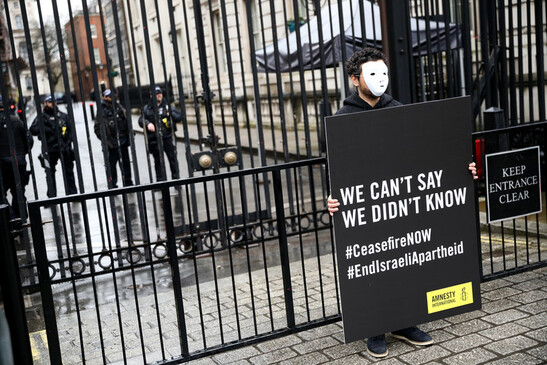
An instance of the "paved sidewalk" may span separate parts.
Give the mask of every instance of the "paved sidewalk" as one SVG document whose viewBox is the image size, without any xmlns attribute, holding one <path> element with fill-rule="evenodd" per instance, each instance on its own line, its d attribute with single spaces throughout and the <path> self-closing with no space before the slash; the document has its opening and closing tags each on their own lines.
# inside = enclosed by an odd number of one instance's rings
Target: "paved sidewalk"
<svg viewBox="0 0 547 365">
<path fill-rule="evenodd" d="M 349 344 L 343 344 L 342 326 L 341 322 L 220 354 L 193 361 L 189 364 L 344 364 L 458 364 L 467 365 L 487 363 L 492 364 L 547 364 L 547 267 L 481 284 L 483 306 L 481 310 L 425 324 L 420 327 L 429 332 L 436 342 L 429 347 L 421 348 L 412 346 L 387 336 L 389 354 L 386 358 L 377 360 L 367 354 L 365 341 L 359 341 Z"/>
</svg>

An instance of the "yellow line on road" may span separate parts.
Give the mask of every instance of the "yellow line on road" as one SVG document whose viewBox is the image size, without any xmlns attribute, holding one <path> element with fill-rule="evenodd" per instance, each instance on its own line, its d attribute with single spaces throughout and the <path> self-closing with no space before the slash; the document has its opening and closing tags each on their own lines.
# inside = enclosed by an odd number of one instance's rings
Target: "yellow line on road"
<svg viewBox="0 0 547 365">
<path fill-rule="evenodd" d="M 502 245 L 504 241 L 506 245 L 514 245 L 516 241 L 517 246 L 522 247 L 526 247 L 527 243 L 528 242 L 520 240 L 516 240 L 510 239 L 512 240 L 497 238 L 499 237 L 491 237 L 484 235 L 481 236 L 481 241 L 485 243 L 489 243 L 491 241 L 494 243 Z M 537 243 L 534 241 L 529 241 L 528 243 L 529 245 Z"/>
<path fill-rule="evenodd" d="M 40 337 L 41 337 L 44 344 L 47 350 L 48 348 L 49 350 L 48 346 L 48 342 L 46 332 L 45 330 L 41 331 L 40 332 Z"/>
<path fill-rule="evenodd" d="M 46 331 L 42 329 L 42 331 L 33 332 L 29 334 L 32 354 L 33 360 L 39 360 L 41 357 L 41 352 L 45 346 L 46 351 L 48 349 L 48 345 Z"/>
<path fill-rule="evenodd" d="M 37 348 L 34 338 L 31 333 L 30 337 L 30 341 L 31 349 L 33 360 L 36 360 L 40 358 L 39 354 L 40 354 L 38 349 Z"/>
</svg>

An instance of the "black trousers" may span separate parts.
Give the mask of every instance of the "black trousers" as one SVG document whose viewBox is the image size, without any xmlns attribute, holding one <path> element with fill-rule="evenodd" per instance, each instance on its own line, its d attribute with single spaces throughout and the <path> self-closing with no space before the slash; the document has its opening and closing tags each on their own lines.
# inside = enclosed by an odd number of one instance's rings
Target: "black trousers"
<svg viewBox="0 0 547 365">
<path fill-rule="evenodd" d="M 109 149 L 109 164 L 111 176 L 110 181 L 112 187 L 117 187 L 118 178 L 117 169 L 117 164 L 120 163 L 120 169 L 122 173 L 122 180 L 124 186 L 128 186 L 133 185 L 131 175 L 131 166 L 129 154 L 129 146 L 120 146 L 122 147 Z"/>
<path fill-rule="evenodd" d="M 77 191 L 74 174 L 74 154 L 72 150 L 63 152 L 62 166 L 65 180 L 66 179 L 65 187 L 65 191 L 66 195 L 76 194 Z M 56 180 L 55 176 L 56 170 L 56 166 L 61 157 L 61 152 L 55 151 L 53 152 L 49 152 L 49 169 L 47 165 L 45 166 L 46 176 L 51 175 L 52 181 L 53 182 L 52 186 L 48 186 L 48 190 L 47 194 L 49 198 L 57 196 Z"/>
<path fill-rule="evenodd" d="M 179 179 L 180 178 L 178 165 L 174 146 L 172 137 L 163 137 L 162 140 L 163 146 L 163 150 L 167 157 L 170 167 L 173 180 L 174 179 Z M 149 152 L 153 155 L 155 167 L 156 177 L 157 181 L 166 181 L 165 170 L 166 169 L 162 169 L 161 162 L 161 154 L 158 143 L 155 141 L 149 141 Z"/>
</svg>

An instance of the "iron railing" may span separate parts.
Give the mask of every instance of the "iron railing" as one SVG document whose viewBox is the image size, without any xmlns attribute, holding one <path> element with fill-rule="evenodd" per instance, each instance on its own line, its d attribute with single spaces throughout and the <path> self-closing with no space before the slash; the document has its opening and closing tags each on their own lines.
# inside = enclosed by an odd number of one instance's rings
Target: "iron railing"
<svg viewBox="0 0 547 365">
<path fill-rule="evenodd" d="M 540 146 L 540 185 L 545 187 L 545 172 L 547 168 L 545 159 L 547 122 L 538 122 L 504 128 L 496 128 L 492 125 L 490 130 L 472 133 L 479 176 L 478 191 L 481 229 L 482 253 L 482 280 L 486 281 L 513 274 L 540 266 L 545 266 L 545 240 L 547 240 L 547 212 L 545 208 L 545 194 L 543 189 L 542 201 L 543 205 L 542 212 L 516 219 L 506 220 L 496 223 L 489 224 L 487 220 L 486 189 L 484 170 L 485 166 L 484 159 L 486 154 L 533 146 Z M 503 120 L 503 112 L 500 119 Z"/>
<path fill-rule="evenodd" d="M 139 360 L 145 363 L 175 363 L 339 320 L 340 313 L 330 221 L 320 190 L 312 184 L 324 171 L 324 158 L 287 164 L 185 179 L 176 181 L 47 200 L 28 203 L 50 359 L 52 363 L 78 363 L 95 360 L 103 362 Z M 211 224 L 194 228 L 190 195 L 193 187 L 197 192 Z M 211 223 L 220 218 L 214 189 L 219 186 L 224 210 L 235 200 L 234 208 L 242 219 L 238 222 Z M 48 227 L 40 224 L 46 216 L 55 216 L 63 245 L 54 249 L 48 242 Z M 160 232 L 141 231 L 140 222 L 153 220 L 153 204 L 157 204 Z M 244 199 L 243 186 L 255 188 L 260 199 L 253 203 Z M 244 213 L 251 210 L 263 213 L 267 196 L 271 197 L 274 210 L 254 216 Z M 184 220 L 189 223 L 190 230 L 183 238 L 175 232 Z M 198 251 L 195 244 L 189 251 L 184 249 L 185 240 L 200 241 L 204 250 Z M 289 188 L 296 198 L 293 210 L 287 199 Z M 107 218 L 98 224 L 98 212 L 102 210 Z M 136 203 L 139 198 L 143 202 L 141 210 Z M 224 243 L 220 237 L 231 237 Z M 157 195 L 156 203 L 151 196 Z"/>
<path fill-rule="evenodd" d="M 244 1 L 138 0 L 51 1 L 51 8 L 42 1 L 3 1 L 0 5 L 0 89 L 4 102 L 12 98 L 27 128 L 41 112 L 42 96 L 59 91 L 78 100 L 57 106 L 70 116 L 78 193 L 90 200 L 80 204 L 81 196 L 45 202 L 47 186 L 53 183 L 52 175 L 41 168 L 38 156 L 49 151 L 37 140 L 28 156 L 32 182 L 25 187 L 13 163 L 17 193 L 35 201 L 29 209 L 51 203 L 56 209 L 42 208 L 39 230 L 43 228 L 45 244 L 38 255 L 37 238 L 22 230 L 19 263 L 24 292 L 29 296 L 48 282 L 57 290 L 68 287 L 73 299 L 89 288 L 93 310 L 101 317 L 97 280 L 123 273 L 134 279 L 134 271 L 175 270 L 172 256 L 199 267 L 196 257 L 204 253 L 230 259 L 232 250 L 247 250 L 250 244 L 268 247 L 275 241 L 283 240 L 277 224 L 279 199 L 273 177 L 276 170 L 283 182 L 287 242 L 296 237 L 304 250 L 331 243 L 328 218 L 322 208 L 329 190 L 325 166 L 319 167 L 324 156 L 322 118 L 338 109 L 351 91 L 341 65 L 362 45 L 380 47 L 390 40 L 383 38 L 378 1 Z M 544 1 L 488 1 L 410 0 L 405 5 L 406 29 L 423 30 L 409 35 L 403 51 L 389 57 L 407 57 L 409 72 L 405 75 L 408 88 L 389 91 L 412 103 L 469 94 L 473 97 L 475 156 L 478 163 L 485 154 L 500 149 L 500 136 L 507 135 L 505 148 L 538 145 L 545 151 L 545 86 L 546 18 Z M 543 264 L 541 245 L 545 230 L 543 215 L 493 226 L 482 223 L 484 281 Z M 148 153 L 147 134 L 136 123 L 155 83 L 163 86 L 166 98 L 182 112 L 183 120 L 176 133 L 177 165 L 184 180 L 155 185 L 154 162 Z M 115 97 L 130 115 L 130 152 L 134 188 L 106 191 L 111 174 L 104 127 L 97 139 L 90 128 L 95 118 L 103 118 L 100 103 L 102 89 L 106 87 L 118 90 Z M 187 358 L 239 345 L 239 337 L 204 343 L 172 355 Z M 142 323 L 135 343 L 123 338 L 128 350 L 123 356 L 130 359 L 132 344 L 140 349 L 139 357 L 166 359 L 171 347 L 163 345 L 161 356 L 147 355 Z M 499 132 L 490 131 L 482 111 L 495 106 L 505 111 Z M 321 316 L 305 315 L 307 321 L 295 320 L 295 327 L 317 325 L 338 316 L 339 309 Z M 273 324 L 269 331 L 259 331 L 258 321 L 254 336 L 242 337 L 242 344 L 287 331 Z M 67 172 L 58 167 L 57 185 L 61 197 Z M 167 187 L 172 191 L 170 213 L 164 205 Z M 297 167 L 274 167 L 294 161 L 310 161 Z M 142 288 L 131 280 L 129 284 L 135 298 Z M 49 275 L 37 268 L 52 259 Z M 213 162 L 208 169 L 199 164 L 203 155 Z M 166 217 L 173 215 L 172 232 L 166 230 Z M 170 168 L 163 157 L 159 163 L 169 177 Z M 174 238 L 178 256 L 168 255 L 174 247 L 167 238 Z M 110 358 L 109 350 L 101 347 L 100 359 Z M 235 155 L 235 163 L 223 160 L 229 152 Z M 13 136 L 8 128 L 10 150 L 14 150 Z M 30 223 L 24 212 L 22 218 L 24 228 Z M 309 302 L 308 294 L 293 301 Z M 86 346 L 80 352 L 89 359 Z M 302 45 L 315 42 L 315 49 Z M 6 189 L 0 181 L 2 197 Z M 9 107 L 2 114 L 8 118 Z"/>
</svg>

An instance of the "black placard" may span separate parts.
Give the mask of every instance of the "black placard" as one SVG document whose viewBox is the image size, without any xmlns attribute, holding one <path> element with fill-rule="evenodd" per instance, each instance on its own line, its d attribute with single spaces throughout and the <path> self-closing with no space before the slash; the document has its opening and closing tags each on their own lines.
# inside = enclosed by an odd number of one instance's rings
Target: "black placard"
<svg viewBox="0 0 547 365">
<path fill-rule="evenodd" d="M 330 117 L 325 120 L 332 197 L 340 201 L 342 205 L 334 217 L 334 226 L 345 340 L 349 342 L 480 308 L 479 267 L 474 190 L 473 180 L 467 166 L 471 161 L 470 144 L 471 109 L 469 97 L 451 99 Z"/>
<path fill-rule="evenodd" d="M 542 212 L 540 180 L 540 150 L 538 146 L 528 148 L 485 155 L 488 216 L 489 223 L 520 217 Z"/>
</svg>

